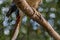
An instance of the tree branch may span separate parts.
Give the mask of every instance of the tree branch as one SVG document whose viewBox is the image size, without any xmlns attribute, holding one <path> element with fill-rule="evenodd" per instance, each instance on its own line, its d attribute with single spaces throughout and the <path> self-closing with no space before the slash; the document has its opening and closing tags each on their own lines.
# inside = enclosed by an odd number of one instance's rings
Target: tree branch
<svg viewBox="0 0 60 40">
<path fill-rule="evenodd" d="M 12 39 L 10 40 L 16 40 L 19 33 L 19 32 L 21 25 L 23 14 L 23 12 L 21 10 L 19 11 L 20 15 L 15 18 L 17 18 L 15 27 L 13 32 Z"/>
<path fill-rule="evenodd" d="M 52 27 L 43 17 L 41 14 L 42 13 L 37 12 L 34 8 L 31 8 L 25 0 L 13 0 L 16 4 L 19 9 L 20 9 L 27 15 L 31 18 L 36 21 L 43 26 L 46 30 L 54 39 L 59 40 L 60 40 L 60 36 L 59 35 Z"/>
</svg>

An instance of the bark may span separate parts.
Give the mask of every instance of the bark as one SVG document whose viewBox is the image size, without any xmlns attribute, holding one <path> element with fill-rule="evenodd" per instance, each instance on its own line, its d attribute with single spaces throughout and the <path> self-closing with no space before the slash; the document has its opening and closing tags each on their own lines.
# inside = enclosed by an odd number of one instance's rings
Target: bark
<svg viewBox="0 0 60 40">
<path fill-rule="evenodd" d="M 37 12 L 36 9 L 33 8 L 29 6 L 27 2 L 24 0 L 13 0 L 16 4 L 18 8 L 22 10 L 24 13 L 37 22 L 43 26 L 46 30 L 54 39 L 59 40 L 60 40 L 60 36 L 59 35 L 52 27 L 44 18 L 41 14 L 42 13 Z"/>
</svg>

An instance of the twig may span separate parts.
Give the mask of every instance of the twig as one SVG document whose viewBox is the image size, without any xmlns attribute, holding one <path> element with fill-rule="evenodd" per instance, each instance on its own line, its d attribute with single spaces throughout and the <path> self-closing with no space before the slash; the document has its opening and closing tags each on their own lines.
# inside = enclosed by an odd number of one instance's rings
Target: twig
<svg viewBox="0 0 60 40">
<path fill-rule="evenodd" d="M 17 15 L 16 26 L 14 29 L 13 35 L 11 40 L 16 40 L 19 33 L 20 27 L 21 27 L 21 23 L 23 15 L 21 9 L 20 11 L 20 15 L 18 17 Z"/>
</svg>

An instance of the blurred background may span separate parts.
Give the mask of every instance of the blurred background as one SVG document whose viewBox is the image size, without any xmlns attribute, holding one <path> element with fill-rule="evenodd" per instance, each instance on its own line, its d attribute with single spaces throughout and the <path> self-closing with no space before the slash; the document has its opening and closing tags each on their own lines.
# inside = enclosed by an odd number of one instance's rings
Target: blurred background
<svg viewBox="0 0 60 40">
<path fill-rule="evenodd" d="M 17 40 L 54 40 L 44 29 L 44 28 L 35 21 L 34 21 L 28 17 L 26 16 L 24 16 L 22 20 L 22 23 L 19 34 L 17 38 Z M 16 16 L 14 11 L 11 16 L 8 18 L 6 16 L 7 11 L 8 13 L 9 7 L 11 4 L 11 0 L 0 0 L 0 40 L 10 40 L 11 38 L 13 29 L 16 22 Z M 52 26 L 55 30 L 56 31 L 60 34 L 60 0 L 43 0 L 43 2 L 39 5 L 38 9 L 39 13 L 40 11 L 44 17 Z"/>
</svg>

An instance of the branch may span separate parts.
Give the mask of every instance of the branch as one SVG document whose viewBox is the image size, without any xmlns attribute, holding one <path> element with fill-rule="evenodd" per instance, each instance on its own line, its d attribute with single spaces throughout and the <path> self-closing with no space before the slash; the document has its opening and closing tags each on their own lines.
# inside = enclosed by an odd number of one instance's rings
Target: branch
<svg viewBox="0 0 60 40">
<path fill-rule="evenodd" d="M 13 0 L 16 4 L 19 9 L 20 9 L 27 15 L 31 18 L 36 21 L 43 26 L 46 30 L 54 39 L 59 40 L 60 40 L 60 36 L 59 35 L 52 27 L 43 17 L 41 14 L 42 13 L 37 12 L 34 8 L 31 8 L 25 0 Z"/>
<path fill-rule="evenodd" d="M 21 23 L 23 15 L 21 9 L 20 11 L 20 15 L 15 18 L 17 18 L 16 23 L 16 25 L 14 29 L 12 39 L 10 40 L 16 40 L 19 33 L 20 27 L 21 27 Z"/>
</svg>

